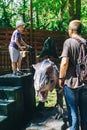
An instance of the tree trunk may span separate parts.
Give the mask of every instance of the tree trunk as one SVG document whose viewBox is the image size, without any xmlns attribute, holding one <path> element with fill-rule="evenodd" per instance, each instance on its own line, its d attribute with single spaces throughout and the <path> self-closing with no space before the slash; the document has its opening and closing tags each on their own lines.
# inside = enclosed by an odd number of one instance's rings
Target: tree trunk
<svg viewBox="0 0 87 130">
<path fill-rule="evenodd" d="M 25 23 L 25 12 L 23 11 L 22 17 L 23 15 L 23 20 Z M 25 10 L 25 2 L 26 4 L 25 0 L 21 1 L 23 2 L 23 7 Z"/>
<path fill-rule="evenodd" d="M 36 15 L 36 19 L 37 29 L 39 29 L 39 19 L 38 12 L 39 14 L 38 9 L 38 4 L 37 2 L 37 6 L 36 9 L 37 7 Z"/>
<path fill-rule="evenodd" d="M 81 0 L 76 0 L 76 19 L 79 19 L 80 20 L 81 8 Z"/>
<path fill-rule="evenodd" d="M 70 21 L 74 19 L 74 0 L 69 0 L 68 6 L 69 14 L 70 20 L 69 18 Z"/>
<path fill-rule="evenodd" d="M 63 14 L 67 1 L 68 0 L 63 1 L 65 0 L 61 0 L 61 7 L 59 11 L 58 19 L 61 20 L 63 16 Z"/>
<path fill-rule="evenodd" d="M 32 36 L 33 27 L 32 14 L 32 0 L 30 0 L 30 41 L 31 45 L 33 45 Z"/>
</svg>

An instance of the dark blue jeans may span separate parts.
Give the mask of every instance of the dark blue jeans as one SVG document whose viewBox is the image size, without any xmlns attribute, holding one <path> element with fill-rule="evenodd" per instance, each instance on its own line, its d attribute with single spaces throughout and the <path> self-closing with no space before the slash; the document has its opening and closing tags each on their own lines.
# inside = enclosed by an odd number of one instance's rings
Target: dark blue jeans
<svg viewBox="0 0 87 130">
<path fill-rule="evenodd" d="M 66 84 L 64 87 L 64 94 L 67 107 L 68 111 L 68 117 L 70 128 L 70 130 L 79 130 L 79 121 L 80 123 L 79 119 L 81 119 L 81 130 L 87 130 L 87 88 L 85 89 L 84 87 L 80 88 L 74 89 L 69 88 Z M 84 95 L 85 92 L 85 97 Z"/>
</svg>

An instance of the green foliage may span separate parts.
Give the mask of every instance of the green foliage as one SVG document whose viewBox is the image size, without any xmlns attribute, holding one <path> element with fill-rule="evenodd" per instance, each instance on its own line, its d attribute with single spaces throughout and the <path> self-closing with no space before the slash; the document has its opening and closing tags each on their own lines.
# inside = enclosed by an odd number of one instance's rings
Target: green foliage
<svg viewBox="0 0 87 130">
<path fill-rule="evenodd" d="M 82 31 L 83 35 L 85 34 L 86 36 L 87 30 L 87 7 L 86 3 L 87 1 L 85 0 L 83 1 L 82 2 L 81 15 L 81 20 L 83 24 L 83 33 Z"/>
<path fill-rule="evenodd" d="M 58 1 L 54 0 L 46 1 L 48 0 L 41 0 L 43 1 L 37 0 L 38 1 L 34 0 L 33 6 L 35 7 L 36 13 L 36 17 L 38 14 L 38 21 L 34 21 L 33 23 L 36 24 L 39 20 L 39 24 L 38 26 L 36 25 L 35 27 L 40 29 L 55 30 L 62 30 L 60 31 L 65 30 L 65 27 L 63 26 L 64 22 L 65 21 L 63 20 L 67 18 L 58 19 L 58 15 L 61 7 L 60 4 L 61 6 L 61 1 L 59 0 Z"/>
<path fill-rule="evenodd" d="M 36 29 L 53 30 L 67 31 L 68 24 L 70 19 L 68 8 L 68 0 L 36 0 L 32 0 L 32 23 L 33 27 L 31 28 Z M 21 19 L 22 19 L 26 22 L 26 26 L 29 30 L 30 26 L 30 12 L 31 14 L 30 7 L 30 0 L 0 0 L 0 7 L 3 7 L 0 10 L 0 26 L 3 27 L 15 27 L 16 20 Z M 85 4 L 87 0 L 83 0 L 81 4 L 81 20 L 84 26 L 83 29 L 83 34 L 87 32 L 87 25 L 86 27 L 87 19 L 87 5 Z M 76 6 L 74 6 L 74 10 L 76 10 Z"/>
</svg>

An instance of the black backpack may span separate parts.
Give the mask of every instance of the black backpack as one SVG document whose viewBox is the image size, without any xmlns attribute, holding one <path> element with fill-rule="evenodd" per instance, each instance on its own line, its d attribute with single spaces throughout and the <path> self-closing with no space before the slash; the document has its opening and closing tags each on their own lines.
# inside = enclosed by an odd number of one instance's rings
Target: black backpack
<svg viewBox="0 0 87 130">
<path fill-rule="evenodd" d="M 79 78 L 81 82 L 86 83 L 87 83 L 87 44 L 85 45 L 80 39 L 74 38 L 75 39 L 80 43 L 80 51 L 79 56 L 77 60 L 76 69 L 76 73 Z"/>
</svg>

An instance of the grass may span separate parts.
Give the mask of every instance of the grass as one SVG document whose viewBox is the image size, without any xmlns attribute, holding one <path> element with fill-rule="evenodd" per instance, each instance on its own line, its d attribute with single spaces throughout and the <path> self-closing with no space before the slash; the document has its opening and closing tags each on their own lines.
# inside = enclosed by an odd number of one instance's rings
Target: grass
<svg viewBox="0 0 87 130">
<path fill-rule="evenodd" d="M 56 100 L 57 98 L 55 88 L 53 91 L 48 93 L 47 101 L 45 103 L 46 108 L 47 107 L 54 106 L 56 104 Z M 36 97 L 36 107 L 38 105 L 39 101 L 38 97 Z"/>
<path fill-rule="evenodd" d="M 48 107 L 50 107 L 55 106 L 57 98 L 56 94 L 56 90 L 54 89 L 53 91 L 48 93 L 47 101 L 45 102 L 45 106 Z M 38 97 L 36 97 L 36 107 L 38 105 L 39 101 Z M 63 106 L 66 106 L 65 100 L 63 96 Z"/>
</svg>

